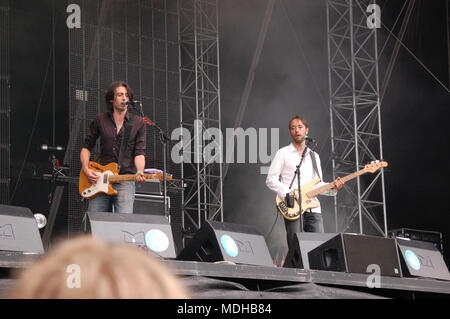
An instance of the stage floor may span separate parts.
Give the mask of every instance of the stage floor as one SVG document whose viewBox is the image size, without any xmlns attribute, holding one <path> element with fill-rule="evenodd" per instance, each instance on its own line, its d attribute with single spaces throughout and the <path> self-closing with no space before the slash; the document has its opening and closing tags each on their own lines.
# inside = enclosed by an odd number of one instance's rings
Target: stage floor
<svg viewBox="0 0 450 319">
<path fill-rule="evenodd" d="M 291 268 L 284 268 L 220 263 L 196 262 L 166 260 L 164 261 L 177 275 L 188 276 L 197 276 L 218 278 L 246 282 L 248 286 L 253 287 L 257 285 L 261 289 L 268 287 L 272 288 L 278 285 L 284 285 L 304 283 L 310 283 L 328 285 L 339 287 L 353 288 L 370 292 L 377 294 L 377 290 L 392 290 L 393 293 L 398 292 L 408 292 L 440 294 L 447 295 L 450 299 L 450 281 L 446 281 L 426 278 L 405 278 L 382 276 L 380 277 L 379 286 L 375 288 L 368 288 L 371 281 L 370 274 L 360 274 L 340 272 L 312 270 Z"/>
<path fill-rule="evenodd" d="M 223 262 L 210 263 L 206 262 L 183 261 L 166 259 L 161 261 L 184 281 L 193 293 L 192 298 L 216 298 L 272 298 L 276 299 L 293 298 L 381 298 L 385 297 L 392 298 L 450 298 L 450 281 L 446 281 L 427 278 L 404 278 L 381 276 L 377 287 L 370 289 L 368 285 L 371 281 L 370 274 L 361 274 L 327 271 L 234 264 Z M 17 270 L 28 267 L 36 256 L 25 255 L 1 252 L 0 257 L 0 292 L 2 296 L 14 283 L 12 276 Z"/>
</svg>

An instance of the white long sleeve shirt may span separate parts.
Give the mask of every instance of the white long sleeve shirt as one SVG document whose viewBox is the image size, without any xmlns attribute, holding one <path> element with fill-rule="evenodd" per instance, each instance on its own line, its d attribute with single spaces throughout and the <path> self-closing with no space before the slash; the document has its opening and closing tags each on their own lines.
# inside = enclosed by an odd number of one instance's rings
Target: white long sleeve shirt
<svg viewBox="0 0 450 319">
<path fill-rule="evenodd" d="M 286 194 L 298 187 L 297 176 L 295 179 L 290 190 L 289 187 L 295 174 L 296 168 L 300 161 L 301 155 L 291 143 L 289 145 L 278 150 L 270 166 L 266 180 L 267 187 L 277 193 L 281 198 L 285 198 Z M 317 177 L 312 161 L 310 152 L 314 152 L 308 148 L 300 169 L 300 181 L 302 186 Z M 321 179 L 322 175 L 322 172 L 319 154 L 315 153 L 317 168 Z M 317 197 L 315 200 L 319 202 L 319 206 L 310 210 L 316 213 L 321 213 L 320 203 Z M 338 192 L 334 191 L 329 191 L 320 195 L 333 196 Z M 320 182 L 313 188 L 317 188 L 326 184 L 325 182 Z"/>
</svg>

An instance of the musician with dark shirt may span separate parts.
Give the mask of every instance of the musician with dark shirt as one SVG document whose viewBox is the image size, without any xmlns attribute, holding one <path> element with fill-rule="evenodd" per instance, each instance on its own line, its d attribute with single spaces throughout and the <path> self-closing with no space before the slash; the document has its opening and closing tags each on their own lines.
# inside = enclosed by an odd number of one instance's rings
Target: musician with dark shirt
<svg viewBox="0 0 450 319">
<path fill-rule="evenodd" d="M 91 123 L 83 146 L 80 153 L 80 159 L 83 171 L 91 183 L 95 183 L 100 176 L 100 174 L 88 166 L 90 159 L 91 151 L 94 147 L 98 138 L 100 138 L 100 157 L 95 161 L 104 166 L 112 162 L 118 163 L 120 168 L 119 174 L 136 174 L 136 181 L 141 182 L 146 181 L 144 176 L 146 141 L 146 126 L 141 117 L 131 114 L 128 110 L 128 102 L 133 99 L 133 91 L 126 82 L 113 82 L 105 94 L 105 100 L 108 106 L 108 111 L 97 115 Z M 88 212 L 103 212 L 132 213 L 135 193 L 135 181 L 131 181 L 123 181 L 113 184 L 113 188 L 118 191 L 118 195 L 108 195 L 103 192 L 90 200 Z M 122 147 L 122 141 L 125 137 L 126 141 Z M 122 154 L 119 153 L 122 148 Z"/>
</svg>

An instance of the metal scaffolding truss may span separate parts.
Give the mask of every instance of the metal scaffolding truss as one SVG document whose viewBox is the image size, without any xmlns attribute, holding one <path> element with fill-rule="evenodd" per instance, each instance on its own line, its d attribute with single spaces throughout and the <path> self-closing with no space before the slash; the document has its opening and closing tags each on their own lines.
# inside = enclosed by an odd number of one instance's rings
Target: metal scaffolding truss
<svg viewBox="0 0 450 319">
<path fill-rule="evenodd" d="M 85 135 L 91 122 L 99 112 L 107 111 L 104 100 L 104 94 L 112 81 L 124 80 L 134 89 L 134 98 L 142 102 L 142 112 L 166 133 L 179 127 L 179 74 L 178 12 L 176 0 L 67 0 L 67 3 L 79 5 L 82 11 L 82 20 L 81 27 L 68 30 L 69 44 L 70 136 L 64 161 L 75 176 L 80 169 L 79 152 L 83 145 Z M 180 188 L 178 184 L 181 169 L 179 164 L 167 161 L 167 172 L 173 175 L 173 180 L 167 183 L 167 187 L 170 192 L 170 215 L 176 243 L 182 240 L 177 237 L 181 230 L 181 207 L 181 198 L 174 188 Z M 147 127 L 146 164 L 148 168 L 164 169 L 164 148 L 157 130 L 152 127 Z M 83 231 L 83 220 L 86 204 L 82 203 L 76 187 L 70 187 L 68 217 L 69 235 L 76 235 Z M 92 151 L 92 160 L 99 151 L 98 147 Z"/>
<path fill-rule="evenodd" d="M 190 132 L 182 136 L 181 140 L 183 163 L 182 178 L 186 187 L 182 198 L 183 206 L 182 214 L 183 244 L 199 230 L 205 220 L 216 220 L 223 221 L 222 184 L 222 140 L 221 133 L 219 62 L 218 5 L 217 0 L 190 0 L 178 2 L 179 15 L 180 69 L 180 116 L 181 130 Z M 216 194 L 216 188 L 220 189 Z"/>
<path fill-rule="evenodd" d="M 381 122 L 380 115 L 380 96 L 378 64 L 377 29 L 367 23 L 373 11 L 370 6 L 376 3 L 372 0 L 327 0 L 327 7 L 329 73 L 330 116 L 332 140 L 332 161 L 334 178 L 341 177 L 361 169 L 369 162 L 383 159 Z M 336 231 L 347 231 L 363 233 L 374 233 L 369 226 L 373 228 L 376 234 L 387 235 L 387 228 L 384 181 L 384 173 L 382 169 L 375 173 L 361 176 L 347 183 L 334 200 Z M 354 225 L 357 216 L 359 220 L 359 228 Z"/>
</svg>

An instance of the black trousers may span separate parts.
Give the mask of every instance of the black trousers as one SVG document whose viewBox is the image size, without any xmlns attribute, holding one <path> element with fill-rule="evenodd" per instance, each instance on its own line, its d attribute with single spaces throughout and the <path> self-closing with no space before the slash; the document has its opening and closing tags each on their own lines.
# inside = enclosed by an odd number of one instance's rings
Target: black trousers
<svg viewBox="0 0 450 319">
<path fill-rule="evenodd" d="M 324 229 L 322 215 L 321 213 L 304 212 L 301 219 L 303 223 L 303 232 L 314 232 L 323 233 Z M 284 219 L 286 228 L 288 248 L 289 249 L 291 248 L 293 240 L 295 240 L 295 233 L 301 232 L 300 225 L 300 219 L 295 220 L 291 221 L 291 220 Z"/>
</svg>

